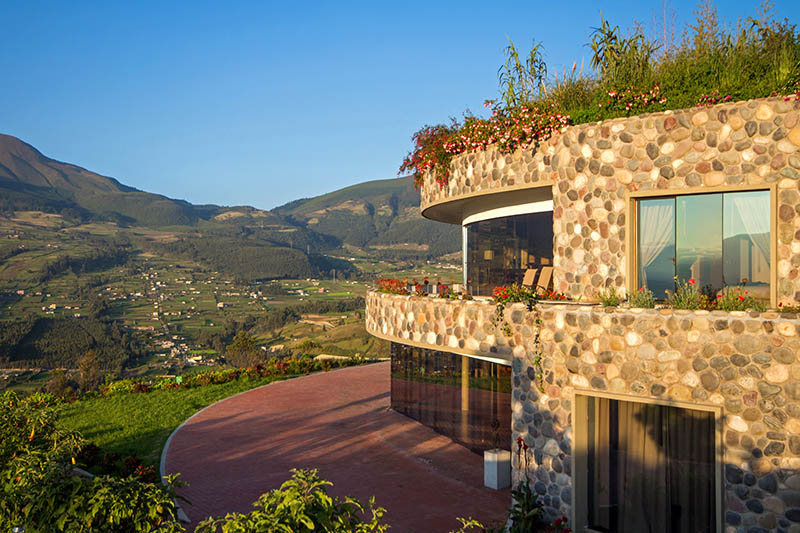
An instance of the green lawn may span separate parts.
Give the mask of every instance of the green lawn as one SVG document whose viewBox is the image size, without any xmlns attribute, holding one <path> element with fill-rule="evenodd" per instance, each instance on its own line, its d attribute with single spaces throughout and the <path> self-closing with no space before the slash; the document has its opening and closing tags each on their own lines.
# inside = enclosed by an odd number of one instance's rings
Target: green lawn
<svg viewBox="0 0 800 533">
<path fill-rule="evenodd" d="M 76 402 L 65 407 L 60 418 L 65 427 L 80 431 L 86 439 L 95 443 L 105 452 L 117 452 L 124 456 L 134 451 L 146 465 L 158 466 L 162 449 L 171 432 L 179 425 L 197 411 L 219 400 L 240 392 L 284 378 L 279 377 L 254 380 L 242 379 L 230 383 L 187 389 L 156 391 L 138 394 L 123 394 L 107 398 L 98 398 Z"/>
</svg>

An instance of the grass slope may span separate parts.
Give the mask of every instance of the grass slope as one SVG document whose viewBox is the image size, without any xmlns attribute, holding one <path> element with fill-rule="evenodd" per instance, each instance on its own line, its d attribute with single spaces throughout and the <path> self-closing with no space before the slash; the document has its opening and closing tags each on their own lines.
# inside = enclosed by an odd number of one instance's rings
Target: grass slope
<svg viewBox="0 0 800 533">
<path fill-rule="evenodd" d="M 188 389 L 160 390 L 139 394 L 125 394 L 104 398 L 97 398 L 79 401 L 65 407 L 60 418 L 66 428 L 79 431 L 86 439 L 95 443 L 105 452 L 115 452 L 125 456 L 133 452 L 140 457 L 143 463 L 158 468 L 161 452 L 171 432 L 197 411 L 217 401 L 238 393 L 285 378 L 280 376 L 253 380 L 242 379 L 227 383 Z"/>
</svg>

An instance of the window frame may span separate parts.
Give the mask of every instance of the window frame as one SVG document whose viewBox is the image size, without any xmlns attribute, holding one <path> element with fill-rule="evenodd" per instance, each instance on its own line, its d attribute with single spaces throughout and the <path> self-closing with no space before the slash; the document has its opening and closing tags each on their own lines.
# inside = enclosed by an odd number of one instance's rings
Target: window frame
<svg viewBox="0 0 800 533">
<path fill-rule="evenodd" d="M 776 308 L 779 300 L 777 292 L 778 283 L 777 274 L 777 219 L 778 183 L 771 184 L 731 186 L 703 187 L 689 187 L 678 189 L 661 189 L 642 191 L 628 192 L 626 200 L 627 213 L 625 226 L 626 236 L 626 291 L 629 295 L 639 286 L 638 271 L 638 201 L 643 200 L 661 198 L 675 198 L 680 196 L 704 194 L 769 191 L 770 209 L 770 275 L 769 302 L 768 307 Z"/>
<path fill-rule="evenodd" d="M 595 533 L 595 530 L 585 527 L 588 511 L 586 502 L 582 495 L 586 492 L 588 485 L 588 434 L 588 424 L 585 423 L 588 418 L 588 398 L 599 398 L 689 409 L 713 413 L 715 423 L 715 463 L 714 467 L 715 479 L 714 495 L 715 499 L 716 533 L 723 533 L 725 529 L 724 514 L 725 493 L 724 470 L 725 451 L 724 442 L 724 421 L 723 408 L 717 405 L 674 400 L 669 400 L 606 392 L 576 387 L 574 391 L 572 412 L 573 434 L 572 465 L 572 507 L 573 529 L 574 533 Z M 579 420 L 584 423 L 579 426 Z"/>
</svg>

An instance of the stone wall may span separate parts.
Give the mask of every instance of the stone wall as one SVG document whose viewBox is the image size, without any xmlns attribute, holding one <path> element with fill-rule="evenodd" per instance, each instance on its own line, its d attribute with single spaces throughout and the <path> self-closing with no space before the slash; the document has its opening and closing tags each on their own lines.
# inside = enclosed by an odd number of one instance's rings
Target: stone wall
<svg viewBox="0 0 800 533">
<path fill-rule="evenodd" d="M 491 319 L 496 308 L 493 304 L 478 300 L 463 301 L 429 297 L 403 296 L 372 291 L 367 293 L 366 304 L 366 330 L 372 334 L 389 340 L 431 349 L 448 351 L 461 354 L 495 358 L 511 362 L 511 348 L 508 340 L 496 328 Z"/>
<path fill-rule="evenodd" d="M 548 140 L 537 149 L 502 155 L 494 148 L 457 157 L 452 163 L 450 182 L 443 189 L 428 176 L 423 187 L 421 205 L 423 209 L 431 205 L 478 194 L 552 182 L 554 209 L 554 287 L 576 298 L 593 299 L 599 287 L 612 285 L 624 291 L 627 272 L 626 242 L 627 198 L 630 193 L 653 190 L 669 191 L 690 188 L 756 186 L 778 184 L 777 269 L 779 302 L 789 303 L 800 296 L 800 102 L 770 98 L 617 119 L 569 127 L 563 133 Z"/>
<path fill-rule="evenodd" d="M 800 532 L 800 362 L 796 359 L 800 346 L 800 319 L 789 314 L 607 308 L 574 304 L 539 304 L 545 392 L 538 391 L 533 363 L 534 353 L 535 315 L 519 303 L 507 307 L 504 315 L 512 330 L 508 337 L 490 321 L 496 307 L 489 301 L 458 301 L 370 292 L 367 297 L 366 327 L 370 333 L 396 341 L 451 351 L 510 357 L 513 371 L 512 438 L 522 437 L 532 448 L 527 473 L 552 514 L 571 516 L 573 427 L 571 418 L 576 390 L 620 393 L 635 398 L 702 403 L 722 409 L 724 461 L 724 519 L 729 531 L 756 532 L 772 530 Z M 524 475 L 516 455 L 513 463 L 515 480 Z"/>
</svg>

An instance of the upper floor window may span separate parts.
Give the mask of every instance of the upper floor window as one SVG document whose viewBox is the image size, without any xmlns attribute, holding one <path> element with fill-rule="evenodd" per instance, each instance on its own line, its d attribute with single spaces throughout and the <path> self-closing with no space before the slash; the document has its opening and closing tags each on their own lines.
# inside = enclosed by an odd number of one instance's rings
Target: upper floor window
<svg viewBox="0 0 800 533">
<path fill-rule="evenodd" d="M 770 300 L 770 190 L 757 191 L 714 193 L 638 200 L 637 257 L 637 287 L 647 287 L 659 298 L 674 290 L 674 278 L 684 281 L 694 279 L 700 287 L 708 287 L 716 291 L 728 286 L 744 285 L 757 299 Z"/>
<path fill-rule="evenodd" d="M 544 211 L 489 219 L 471 223 L 466 225 L 465 262 L 468 291 L 474 295 L 492 295 L 494 287 L 522 282 L 526 271 L 552 265 L 553 255 L 553 224 L 552 211 Z"/>
</svg>

